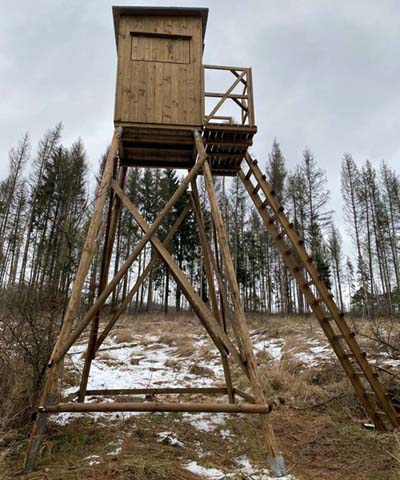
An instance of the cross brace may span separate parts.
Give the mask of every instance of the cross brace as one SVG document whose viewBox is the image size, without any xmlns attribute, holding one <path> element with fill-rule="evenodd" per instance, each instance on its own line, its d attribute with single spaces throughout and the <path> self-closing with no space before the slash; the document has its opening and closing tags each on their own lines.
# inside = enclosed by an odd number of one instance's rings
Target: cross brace
<svg viewBox="0 0 400 480">
<path fill-rule="evenodd" d="M 73 288 L 74 296 L 70 301 L 60 335 L 49 361 L 49 369 L 38 412 L 26 455 L 25 468 L 26 473 L 32 470 L 49 414 L 65 411 L 76 412 L 103 411 L 169 411 L 244 413 L 257 413 L 261 418 L 266 449 L 272 463 L 280 456 L 273 431 L 267 417 L 276 401 L 266 400 L 256 365 L 247 324 L 240 301 L 239 290 L 230 253 L 225 230 L 218 204 L 211 170 L 201 135 L 194 131 L 195 145 L 198 153 L 196 162 L 151 226 L 147 224 L 123 190 L 124 171 L 118 168 L 117 147 L 121 132 L 116 130 L 106 165 L 92 221 L 89 228 L 90 235 L 86 242 L 76 280 Z M 86 396 L 93 392 L 87 389 L 91 363 L 97 351 L 124 311 L 154 265 L 159 259 L 166 265 L 220 352 L 225 375 L 226 387 L 222 391 L 228 395 L 229 403 L 178 403 L 151 402 L 139 403 L 84 403 Z M 168 250 L 169 243 L 188 213 L 189 205 L 185 207 L 163 242 L 156 235 L 158 228 L 190 184 L 192 185 L 192 200 L 198 226 L 203 256 L 206 260 L 204 264 L 211 300 L 211 310 L 198 294 L 174 260 Z M 57 374 L 69 349 L 91 325 L 90 339 L 77 403 L 58 403 Z M 97 244 L 103 211 L 108 193 L 110 199 L 99 291 L 95 302 L 72 329 L 72 313 L 76 314 L 79 302 L 77 291 L 81 291 Z M 107 283 L 111 255 L 120 206 L 126 208 L 143 232 L 143 237 L 111 280 Z M 155 252 L 149 263 L 100 335 L 98 331 L 101 308 L 123 278 L 149 241 Z M 196 182 L 200 169 L 204 176 L 206 189 L 210 203 L 216 243 L 220 251 L 224 275 L 219 265 L 219 260 L 215 258 L 204 226 Z M 231 360 L 237 364 L 249 381 L 253 395 L 234 388 L 230 367 Z M 236 339 L 230 339 L 223 320 L 227 316 L 231 321 Z M 216 277 L 222 301 L 218 306 L 217 294 L 213 284 Z M 189 387 L 185 393 L 201 393 Z M 203 388 L 202 394 L 215 394 L 217 390 L 207 392 Z M 247 403 L 238 403 L 236 397 L 243 398 Z M 154 389 L 145 389 L 147 393 L 154 394 Z M 226 277 L 226 285 L 222 275 Z"/>
</svg>

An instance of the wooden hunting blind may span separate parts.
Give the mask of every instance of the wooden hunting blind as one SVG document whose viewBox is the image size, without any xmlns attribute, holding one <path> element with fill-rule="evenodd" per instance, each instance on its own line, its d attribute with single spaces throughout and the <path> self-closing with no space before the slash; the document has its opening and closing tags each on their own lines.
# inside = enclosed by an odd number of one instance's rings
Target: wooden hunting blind
<svg viewBox="0 0 400 480">
<path fill-rule="evenodd" d="M 59 335 L 48 364 L 48 370 L 25 460 L 25 473 L 32 471 L 49 415 L 61 412 L 215 412 L 259 414 L 266 452 L 273 475 L 285 476 L 285 468 L 268 415 L 278 403 L 267 380 L 262 383 L 255 359 L 248 327 L 213 178 L 217 175 L 239 176 L 267 230 L 280 252 L 284 263 L 299 285 L 299 291 L 318 321 L 364 408 L 379 430 L 400 427 L 398 415 L 377 377 L 377 373 L 366 357 L 305 248 L 266 177 L 248 151 L 257 130 L 255 125 L 251 68 L 202 64 L 202 55 L 208 10 L 203 8 L 113 7 L 114 24 L 118 55 L 114 134 L 105 165 L 86 239 Z M 226 385 L 204 388 L 137 388 L 88 390 L 91 365 L 99 349 L 158 262 L 164 263 L 220 353 Z M 186 168 L 188 172 L 150 226 L 123 189 L 128 167 L 161 168 Z M 202 258 L 202 271 L 205 276 L 209 297 L 207 302 L 177 264 L 169 249 L 171 241 L 191 209 L 195 215 Z M 90 332 L 79 390 L 60 401 L 59 379 L 65 355 L 88 328 Z M 122 207 L 128 211 L 143 235 L 122 263 L 115 238 Z M 145 401 L 85 402 L 87 397 L 143 396 L 147 393 L 162 399 L 167 395 L 227 396 L 228 402 Z M 96 299 L 81 316 L 79 308 L 87 297 L 87 276 L 99 248 L 102 252 Z M 102 310 L 107 300 L 130 275 L 137 280 L 126 289 L 115 311 L 109 316 Z M 224 73 L 229 77 L 229 84 L 221 91 L 209 91 L 204 85 L 204 71 Z M 201 173 L 208 199 L 212 228 L 207 232 L 196 180 Z M 236 388 L 231 372 L 232 362 L 239 368 L 248 382 L 250 392 Z M 137 268 L 135 263 L 150 241 L 153 254 L 147 265 Z M 175 206 L 191 185 L 190 201 L 177 214 Z M 168 218 L 172 226 L 165 236 L 159 228 Z M 236 109 L 234 114 L 224 109 L 228 104 Z M 268 400 L 263 389 L 269 387 Z M 211 105 L 206 112 L 206 99 Z"/>
<path fill-rule="evenodd" d="M 231 69 L 236 81 L 230 93 L 208 93 L 204 91 L 204 69 L 220 69 L 225 67 L 203 65 L 202 57 L 208 13 L 206 8 L 177 8 L 113 7 L 114 24 L 118 59 L 114 124 L 123 127 L 121 143 L 122 163 L 129 166 L 187 168 L 194 165 L 196 154 L 192 133 L 193 129 L 202 129 L 205 125 L 205 133 L 210 138 L 209 153 L 216 174 L 227 175 L 236 174 L 253 135 L 256 131 L 252 106 L 251 73 L 249 69 Z M 226 125 L 222 127 L 218 122 L 228 120 L 215 115 L 218 109 L 210 116 L 205 117 L 205 97 L 219 98 L 221 105 L 227 99 L 233 99 L 242 109 L 241 122 L 237 126 L 231 118 L 229 131 Z M 237 85 L 244 86 L 244 92 L 232 93 Z"/>
</svg>

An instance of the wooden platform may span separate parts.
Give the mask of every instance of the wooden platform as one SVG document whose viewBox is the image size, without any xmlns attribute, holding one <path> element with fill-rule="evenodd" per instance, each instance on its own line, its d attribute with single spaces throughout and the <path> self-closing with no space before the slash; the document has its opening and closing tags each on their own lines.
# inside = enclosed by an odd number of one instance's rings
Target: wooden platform
<svg viewBox="0 0 400 480">
<path fill-rule="evenodd" d="M 186 169 L 191 168 L 195 162 L 195 155 L 193 129 L 186 128 L 182 129 L 149 127 L 150 126 L 129 126 L 123 125 L 123 132 L 120 145 L 121 165 L 136 167 Z M 212 170 L 215 175 L 228 176 L 236 175 L 247 151 L 248 147 L 252 145 L 252 139 L 258 128 L 240 125 L 214 124 L 207 124 L 202 131 L 205 139 L 206 151 L 209 156 Z"/>
<path fill-rule="evenodd" d="M 241 163 L 244 158 L 249 146 L 252 146 L 252 139 L 257 130 L 257 126 L 218 124 L 206 124 L 203 131 L 203 135 L 205 139 L 206 152 L 209 156 L 211 163 L 213 174 L 217 175 L 226 176 L 236 175 L 240 169 Z"/>
<path fill-rule="evenodd" d="M 157 127 L 152 128 L 148 126 L 141 126 L 128 127 L 123 125 L 123 133 L 121 139 L 120 151 L 121 163 L 124 166 L 128 166 L 152 168 L 163 168 L 186 169 L 192 167 L 195 161 L 195 156 L 194 141 L 192 129 L 157 128 Z"/>
</svg>

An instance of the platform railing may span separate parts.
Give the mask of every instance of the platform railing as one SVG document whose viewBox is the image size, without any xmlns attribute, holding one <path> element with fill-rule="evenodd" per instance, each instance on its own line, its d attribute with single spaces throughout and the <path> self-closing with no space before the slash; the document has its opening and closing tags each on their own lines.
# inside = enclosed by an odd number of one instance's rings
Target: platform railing
<svg viewBox="0 0 400 480">
<path fill-rule="evenodd" d="M 251 68 L 211 65 L 203 65 L 203 70 L 215 70 L 231 72 L 235 78 L 229 88 L 224 92 L 214 92 L 204 91 L 204 98 L 212 98 L 219 99 L 210 112 L 205 114 L 205 124 L 213 122 L 221 122 L 246 126 L 255 126 L 253 93 L 252 74 Z M 229 103 L 233 104 L 239 109 L 241 120 L 239 124 L 235 121 L 233 116 L 223 115 L 216 115 Z M 243 87 L 240 91 L 240 87 Z"/>
</svg>

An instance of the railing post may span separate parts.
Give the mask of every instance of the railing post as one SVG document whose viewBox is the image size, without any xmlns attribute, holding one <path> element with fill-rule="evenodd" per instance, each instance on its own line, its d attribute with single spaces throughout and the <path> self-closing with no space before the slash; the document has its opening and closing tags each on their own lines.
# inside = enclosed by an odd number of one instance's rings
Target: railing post
<svg viewBox="0 0 400 480">
<path fill-rule="evenodd" d="M 252 74 L 252 69 L 248 67 L 247 72 L 247 84 L 248 106 L 248 111 L 249 125 L 254 127 L 255 123 L 254 106 L 253 89 Z"/>
</svg>

